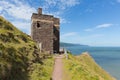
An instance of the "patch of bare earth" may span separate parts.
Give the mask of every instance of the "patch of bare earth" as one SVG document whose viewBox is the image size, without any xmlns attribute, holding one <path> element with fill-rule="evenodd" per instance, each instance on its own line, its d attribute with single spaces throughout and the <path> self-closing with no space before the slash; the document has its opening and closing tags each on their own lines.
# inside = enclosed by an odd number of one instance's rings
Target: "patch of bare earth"
<svg viewBox="0 0 120 80">
<path fill-rule="evenodd" d="M 52 80 L 62 80 L 63 76 L 63 65 L 62 58 L 65 56 L 62 55 L 57 56 L 55 57 L 55 61 L 54 68 L 52 76 Z"/>
</svg>

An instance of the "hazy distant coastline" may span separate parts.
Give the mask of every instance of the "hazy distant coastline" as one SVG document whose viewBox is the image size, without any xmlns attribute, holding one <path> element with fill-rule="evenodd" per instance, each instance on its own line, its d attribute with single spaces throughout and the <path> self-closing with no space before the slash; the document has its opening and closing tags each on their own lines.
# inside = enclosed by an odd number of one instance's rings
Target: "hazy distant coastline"
<svg viewBox="0 0 120 80">
<path fill-rule="evenodd" d="M 69 47 L 76 46 L 89 47 L 89 45 L 77 44 L 78 43 L 74 44 L 76 43 L 72 43 L 60 42 L 60 47 Z"/>
</svg>

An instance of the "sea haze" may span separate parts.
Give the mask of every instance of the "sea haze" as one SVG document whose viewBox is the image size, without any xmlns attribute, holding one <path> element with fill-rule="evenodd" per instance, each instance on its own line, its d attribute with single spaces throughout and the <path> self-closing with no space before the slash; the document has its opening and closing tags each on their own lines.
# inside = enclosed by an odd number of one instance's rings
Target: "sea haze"
<svg viewBox="0 0 120 80">
<path fill-rule="evenodd" d="M 78 55 L 82 53 L 83 52 L 89 52 L 89 53 L 99 65 L 111 75 L 117 79 L 118 80 L 120 80 L 120 47 L 95 47 L 81 46 L 72 46 L 68 47 L 69 46 L 65 47 L 67 49 L 72 52 L 73 55 Z"/>
</svg>

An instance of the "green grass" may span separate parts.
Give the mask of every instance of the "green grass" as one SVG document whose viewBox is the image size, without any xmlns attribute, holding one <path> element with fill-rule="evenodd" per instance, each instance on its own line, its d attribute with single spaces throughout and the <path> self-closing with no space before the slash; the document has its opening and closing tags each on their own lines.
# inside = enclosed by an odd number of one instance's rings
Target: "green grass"
<svg viewBox="0 0 120 80">
<path fill-rule="evenodd" d="M 37 48 L 37 44 L 27 35 L 19 30 L 9 22 L 2 17 L 0 15 L 0 80 L 49 80 L 52 72 L 53 62 L 54 61 L 52 57 L 46 53 L 39 53 L 39 49 Z"/>
<path fill-rule="evenodd" d="M 30 76 L 30 80 L 50 80 L 50 79 L 52 75 L 53 68 L 54 60 L 53 58 L 48 58 L 50 59 L 46 59 L 42 62 L 44 62 L 43 65 L 39 64 L 40 63 L 34 64 L 31 66 Z M 32 69 L 33 69 L 33 70 L 32 71 Z"/>
<path fill-rule="evenodd" d="M 81 56 L 74 56 L 70 54 L 69 55 L 69 59 L 67 60 L 65 59 L 63 60 L 64 64 L 65 67 L 64 68 L 65 73 L 64 71 L 65 74 L 63 75 L 68 75 L 69 77 L 64 76 L 64 79 L 62 80 L 69 80 L 67 79 L 72 80 L 114 80 L 112 77 L 99 66 L 98 66 L 92 58 L 88 53 L 84 53 L 84 54 L 79 55 Z"/>
</svg>

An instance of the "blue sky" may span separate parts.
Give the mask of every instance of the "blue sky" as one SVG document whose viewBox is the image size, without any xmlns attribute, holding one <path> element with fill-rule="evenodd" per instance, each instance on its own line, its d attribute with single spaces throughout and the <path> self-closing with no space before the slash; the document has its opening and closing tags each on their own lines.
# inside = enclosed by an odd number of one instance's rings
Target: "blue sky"
<svg viewBox="0 0 120 80">
<path fill-rule="evenodd" d="M 28 34 L 30 34 L 31 20 L 31 16 L 33 12 L 35 13 L 39 7 L 43 8 L 43 13 L 46 14 L 50 14 L 60 18 L 61 22 L 60 29 L 61 27 L 61 41 L 64 42 L 75 43 L 84 44 L 92 46 L 120 46 L 120 0 L 0 0 L 0 15 L 4 17 L 11 22 L 18 28 L 24 32 Z"/>
</svg>

